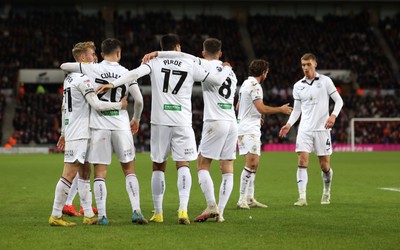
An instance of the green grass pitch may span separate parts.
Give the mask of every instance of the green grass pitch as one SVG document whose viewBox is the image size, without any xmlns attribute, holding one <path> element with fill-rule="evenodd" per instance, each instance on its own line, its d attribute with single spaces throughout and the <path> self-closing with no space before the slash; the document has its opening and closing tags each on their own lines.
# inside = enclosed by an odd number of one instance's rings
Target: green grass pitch
<svg viewBox="0 0 400 250">
<path fill-rule="evenodd" d="M 125 179 L 115 158 L 108 171 L 107 186 L 108 191 L 107 210 L 110 226 L 82 226 L 82 217 L 67 218 L 78 223 L 76 227 L 71 228 L 49 227 L 48 222 L 54 197 L 54 189 L 62 171 L 63 156 L 59 154 L 43 155 L 0 155 L 0 249 L 258 249 L 400 249 L 400 192 L 383 190 L 381 188 L 400 188 L 400 152 L 372 153 L 333 153 L 332 159 L 333 176 L 331 205 L 320 206 L 322 182 L 316 156 L 311 154 L 307 195 L 309 205 L 305 207 L 293 207 L 297 197 L 296 172 L 296 153 L 263 153 L 260 160 L 260 165 L 256 180 L 256 199 L 269 205 L 267 209 L 238 210 L 235 205 L 238 199 L 239 179 L 244 163 L 242 156 L 235 163 L 235 180 L 233 192 L 224 214 L 226 223 L 216 223 L 212 220 L 202 223 L 192 223 L 186 226 L 177 224 L 178 195 L 176 184 L 176 170 L 172 160 L 168 164 L 166 175 L 166 193 L 164 199 L 164 224 L 135 225 L 130 222 L 131 208 L 125 188 Z M 141 206 L 144 214 L 149 220 L 151 216 L 152 204 L 150 180 L 151 176 L 151 165 L 149 153 L 137 153 L 136 170 L 140 184 Z M 191 221 L 205 209 L 205 200 L 198 184 L 194 161 L 191 166 L 193 182 L 188 210 Z M 221 175 L 217 162 L 214 161 L 211 173 L 215 184 L 215 192 L 218 197 Z M 77 196 L 74 202 L 77 208 L 79 203 Z"/>
</svg>

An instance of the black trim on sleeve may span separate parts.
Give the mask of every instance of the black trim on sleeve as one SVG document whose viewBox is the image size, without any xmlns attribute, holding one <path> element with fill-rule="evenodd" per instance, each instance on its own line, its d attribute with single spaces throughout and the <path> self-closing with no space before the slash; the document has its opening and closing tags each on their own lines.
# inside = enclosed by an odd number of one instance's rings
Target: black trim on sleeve
<svg viewBox="0 0 400 250">
<path fill-rule="evenodd" d="M 150 69 L 150 73 L 148 74 L 151 74 L 152 70 L 152 68 L 146 63 L 147 64 L 143 64 L 149 67 Z"/>
<path fill-rule="evenodd" d="M 86 95 L 90 93 L 94 93 L 96 91 L 93 90 L 91 91 L 89 91 L 84 94 L 84 97 L 86 97 Z"/>
<path fill-rule="evenodd" d="M 203 81 L 200 82 L 204 82 L 210 74 L 211 73 L 207 73 L 206 77 L 204 77 Z"/>
<path fill-rule="evenodd" d="M 331 93 L 328 95 L 330 96 L 334 93 L 338 91 L 336 90 Z"/>
<path fill-rule="evenodd" d="M 80 71 L 82 73 L 83 73 L 82 69 L 82 65 L 81 67 L 82 63 L 79 63 Z"/>
</svg>

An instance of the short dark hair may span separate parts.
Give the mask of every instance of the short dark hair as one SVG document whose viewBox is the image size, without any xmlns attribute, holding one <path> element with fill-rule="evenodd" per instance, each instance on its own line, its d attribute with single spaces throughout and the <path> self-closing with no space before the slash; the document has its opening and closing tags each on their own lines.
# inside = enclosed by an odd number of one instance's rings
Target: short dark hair
<svg viewBox="0 0 400 250">
<path fill-rule="evenodd" d="M 222 46 L 222 42 L 219 40 L 215 38 L 207 38 L 203 43 L 203 50 L 208 53 L 213 55 L 216 54 L 221 51 Z"/>
<path fill-rule="evenodd" d="M 315 55 L 311 53 L 308 53 L 304 54 L 301 58 L 301 60 L 314 60 L 316 62 L 317 60 Z"/>
<path fill-rule="evenodd" d="M 174 50 L 175 46 L 180 44 L 180 42 L 179 37 L 175 34 L 167 34 L 163 36 L 162 36 L 160 40 L 160 44 L 161 50 L 166 51 L 170 50 Z"/>
<path fill-rule="evenodd" d="M 251 76 L 256 77 L 260 76 L 266 71 L 269 69 L 269 64 L 267 61 L 260 59 L 255 59 L 250 63 L 248 71 L 250 77 Z"/>
<path fill-rule="evenodd" d="M 108 38 L 104 40 L 101 45 L 102 52 L 106 55 L 109 55 L 119 49 L 121 49 L 121 43 L 118 39 L 112 38 Z"/>
</svg>

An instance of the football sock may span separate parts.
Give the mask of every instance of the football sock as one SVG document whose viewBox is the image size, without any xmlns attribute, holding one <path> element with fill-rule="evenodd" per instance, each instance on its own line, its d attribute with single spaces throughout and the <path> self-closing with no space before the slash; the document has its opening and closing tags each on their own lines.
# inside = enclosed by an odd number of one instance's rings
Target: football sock
<svg viewBox="0 0 400 250">
<path fill-rule="evenodd" d="M 153 201 L 155 213 L 161 213 L 163 212 L 162 208 L 163 198 L 166 186 L 165 185 L 165 173 L 161 171 L 153 171 L 152 175 L 151 184 Z"/>
<path fill-rule="evenodd" d="M 245 166 L 241 174 L 240 189 L 240 191 L 239 204 L 242 199 L 246 199 L 248 190 L 249 182 L 252 176 L 254 171 L 246 167 Z"/>
<path fill-rule="evenodd" d="M 199 170 L 198 173 L 199 182 L 201 189 L 203 192 L 205 196 L 206 200 L 208 206 L 216 203 L 214 192 L 214 187 L 212 179 L 208 170 Z"/>
<path fill-rule="evenodd" d="M 131 203 L 132 209 L 132 211 L 135 211 L 140 212 L 140 201 L 139 188 L 139 184 L 137 178 L 135 174 L 128 174 L 126 177 L 126 189 Z"/>
<path fill-rule="evenodd" d="M 253 199 L 254 198 L 255 184 L 256 173 L 254 171 L 254 174 L 250 177 L 248 189 L 247 194 L 247 202 L 250 203 L 250 199 Z"/>
<path fill-rule="evenodd" d="M 66 201 L 65 205 L 72 205 L 74 199 L 78 191 L 78 183 L 79 175 L 78 172 L 72 182 L 70 191 Z"/>
<path fill-rule="evenodd" d="M 90 188 L 90 180 L 88 180 L 78 179 L 78 190 L 80 199 L 80 203 L 83 209 L 85 217 L 93 217 L 94 215 L 94 213 L 92 209 L 92 194 Z"/>
<path fill-rule="evenodd" d="M 105 182 L 105 179 L 101 178 L 95 178 L 94 181 L 94 191 L 96 203 L 98 211 L 98 217 L 101 218 L 104 216 L 107 217 L 106 212 L 106 206 L 107 190 Z"/>
<path fill-rule="evenodd" d="M 53 205 L 52 216 L 58 218 L 62 217 L 62 209 L 65 203 L 69 193 L 71 186 L 71 182 L 70 182 L 66 179 L 63 177 L 61 177 L 58 182 L 56 186 L 55 193 L 55 197 Z"/>
<path fill-rule="evenodd" d="M 233 173 L 227 173 L 222 175 L 222 180 L 219 193 L 219 201 L 218 206 L 220 214 L 223 214 L 224 208 L 225 208 L 230 196 L 233 189 Z"/>
<path fill-rule="evenodd" d="M 324 188 L 323 193 L 330 193 L 331 184 L 333 177 L 333 169 L 332 171 L 331 167 L 329 171 L 325 173 L 326 172 L 321 171 L 321 174 L 323 182 Z"/>
<path fill-rule="evenodd" d="M 192 180 L 189 167 L 187 166 L 183 166 L 178 169 L 178 178 L 177 183 L 179 195 L 180 202 L 179 203 L 179 210 L 183 210 L 187 211 L 190 193 L 192 182 Z"/>
<path fill-rule="evenodd" d="M 299 194 L 299 198 L 302 199 L 306 199 L 306 189 L 308 181 L 308 178 L 307 169 L 308 168 L 299 166 L 297 170 L 297 182 Z"/>
</svg>

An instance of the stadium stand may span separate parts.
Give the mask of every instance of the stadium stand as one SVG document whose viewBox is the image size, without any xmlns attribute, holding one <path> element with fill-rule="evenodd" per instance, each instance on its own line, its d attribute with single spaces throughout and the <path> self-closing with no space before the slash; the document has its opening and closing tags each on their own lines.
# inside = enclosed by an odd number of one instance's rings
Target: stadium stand
<svg viewBox="0 0 400 250">
<path fill-rule="evenodd" d="M 378 27 L 388 44 L 396 61 L 400 63 L 399 28 L 399 15 L 388 17 L 380 21 L 378 26 L 373 26 L 370 21 L 369 12 L 363 11 L 357 14 L 336 16 L 327 15 L 317 20 L 314 16 L 300 15 L 295 17 L 270 15 L 248 15 L 246 28 L 250 35 L 251 45 L 256 57 L 267 59 L 270 63 L 270 71 L 264 90 L 265 102 L 274 106 L 292 102 L 291 87 L 303 75 L 298 60 L 305 51 L 313 51 L 319 58 L 318 69 L 340 69 L 351 70 L 355 77 L 349 82 L 338 82 L 337 86 L 343 90 L 344 108 L 332 133 L 334 141 L 344 143 L 349 142 L 348 133 L 349 120 L 353 117 L 399 117 L 400 102 L 395 96 L 400 86 L 400 82 L 392 68 L 390 63 L 381 49 L 373 29 Z M 93 40 L 99 49 L 100 43 L 106 36 L 106 25 L 100 11 L 95 14 L 86 14 L 70 8 L 65 11 L 33 11 L 14 7 L 6 18 L 0 18 L 0 45 L 9 50 L 0 50 L 0 84 L 2 89 L 9 88 L 16 89 L 18 70 L 22 68 L 58 68 L 61 62 L 73 60 L 70 51 L 74 43 L 84 40 Z M 201 57 L 202 41 L 209 36 L 220 38 L 223 42 L 224 60 L 231 62 L 239 80 L 239 85 L 245 78 L 249 59 L 241 42 L 242 38 L 238 30 L 240 24 L 236 19 L 213 15 L 205 15 L 185 16 L 178 21 L 170 12 L 137 14 L 128 11 L 121 13 L 117 11 L 111 28 L 114 35 L 123 42 L 123 55 L 121 64 L 130 69 L 138 66 L 143 55 L 148 52 L 159 49 L 158 38 L 163 34 L 171 32 L 179 34 L 182 41 L 182 50 Z M 46 94 L 38 94 L 31 91 L 22 97 L 17 95 L 13 135 L 19 144 L 54 144 L 58 138 L 60 126 L 60 107 L 61 97 L 58 93 Z M 279 139 L 277 135 L 280 128 L 287 120 L 286 116 L 266 116 L 263 127 L 262 143 L 293 143 L 293 138 Z M 375 137 L 365 136 L 362 140 L 381 142 L 398 142 L 398 133 L 393 124 L 371 128 L 366 124 L 360 124 L 358 128 L 362 133 L 370 134 L 375 129 Z M 151 96 L 144 95 L 145 106 L 141 120 L 141 129 L 135 138 L 138 151 L 149 151 Z M 201 95 L 193 95 L 193 125 L 198 140 L 201 134 L 203 101 Z M 0 127 L 4 116 L 4 98 L 0 96 Z M 357 93 L 357 88 L 375 90 L 375 95 Z M 140 85 L 149 85 L 149 78 L 140 79 Z M 391 94 L 378 93 L 380 89 L 392 89 Z"/>
</svg>

